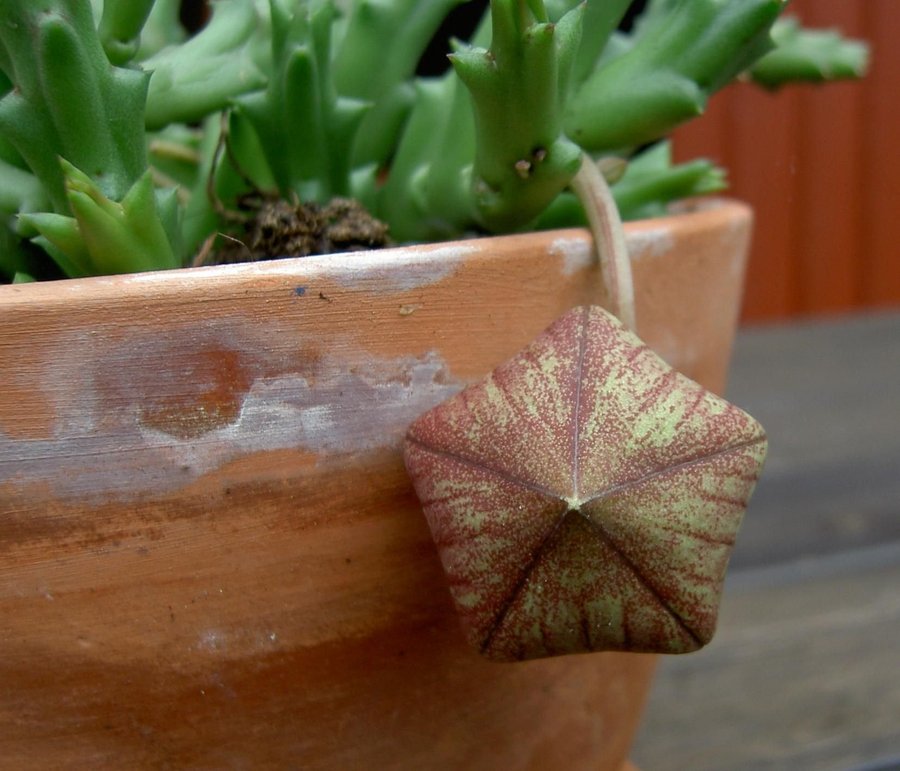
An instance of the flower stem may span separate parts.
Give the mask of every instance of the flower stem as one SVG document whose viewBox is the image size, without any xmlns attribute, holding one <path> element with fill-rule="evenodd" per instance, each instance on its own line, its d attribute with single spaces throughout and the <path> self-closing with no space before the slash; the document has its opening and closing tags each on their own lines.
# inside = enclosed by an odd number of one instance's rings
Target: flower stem
<svg viewBox="0 0 900 771">
<path fill-rule="evenodd" d="M 584 208 L 594 239 L 609 300 L 609 310 L 622 321 L 627 328 L 636 332 L 636 321 L 633 284 L 630 263 L 621 219 L 610 189 L 602 173 L 592 158 L 585 153 L 582 157 L 581 167 L 571 182 L 571 186 Z"/>
</svg>

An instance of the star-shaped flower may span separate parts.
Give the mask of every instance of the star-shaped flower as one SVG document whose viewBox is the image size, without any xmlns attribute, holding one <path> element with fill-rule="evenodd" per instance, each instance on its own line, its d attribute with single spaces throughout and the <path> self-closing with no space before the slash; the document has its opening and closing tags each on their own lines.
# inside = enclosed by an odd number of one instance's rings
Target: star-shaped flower
<svg viewBox="0 0 900 771">
<path fill-rule="evenodd" d="M 725 571 L 736 534 L 766 454 L 765 432 L 753 418 L 675 371 L 602 308 L 593 307 L 571 310 L 507 364 L 419 418 L 409 430 L 405 450 L 407 468 L 422 503 L 468 640 L 484 655 L 495 660 L 514 660 L 598 650 L 680 653 L 699 649 L 713 636 Z"/>
</svg>

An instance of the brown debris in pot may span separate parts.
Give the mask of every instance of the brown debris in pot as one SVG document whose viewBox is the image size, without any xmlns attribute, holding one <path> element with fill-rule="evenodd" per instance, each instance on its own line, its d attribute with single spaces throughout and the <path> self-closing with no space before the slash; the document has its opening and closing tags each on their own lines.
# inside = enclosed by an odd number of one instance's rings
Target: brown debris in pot
<svg viewBox="0 0 900 771">
<path fill-rule="evenodd" d="M 383 248 L 389 244 L 388 225 L 373 217 L 358 201 L 346 198 L 334 198 L 326 204 L 304 203 L 255 194 L 243 198 L 240 203 L 241 209 L 248 212 L 240 231 L 228 234 L 218 233 L 208 238 L 193 261 L 193 266 L 244 262 Z"/>
</svg>

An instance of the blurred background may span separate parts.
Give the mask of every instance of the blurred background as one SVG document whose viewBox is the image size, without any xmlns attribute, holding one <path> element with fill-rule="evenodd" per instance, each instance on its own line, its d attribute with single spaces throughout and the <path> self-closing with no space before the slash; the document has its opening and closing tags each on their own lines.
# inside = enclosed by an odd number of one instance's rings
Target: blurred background
<svg viewBox="0 0 900 771">
<path fill-rule="evenodd" d="M 754 205 L 756 224 L 740 330 L 736 344 L 728 397 L 762 421 L 770 436 L 770 454 L 733 554 L 717 636 L 703 652 L 663 659 L 632 758 L 643 771 L 780 769 L 878 771 L 900 768 L 900 248 L 900 44 L 900 0 L 794 0 L 789 10 L 809 26 L 834 27 L 871 43 L 871 67 L 866 80 L 824 86 L 793 86 L 773 95 L 743 83 L 712 98 L 707 114 L 675 134 L 676 157 L 710 156 L 729 170 L 730 194 Z"/>
<path fill-rule="evenodd" d="M 897 240 L 900 235 L 900 72 L 900 3 L 895 0 L 793 0 L 788 11 L 810 27 L 839 28 L 845 35 L 870 41 L 871 48 L 870 72 L 862 82 L 843 82 L 822 86 L 792 86 L 772 95 L 750 84 L 738 84 L 714 96 L 705 115 L 676 132 L 674 153 L 681 161 L 705 155 L 729 170 L 730 193 L 753 204 L 758 218 L 743 313 L 744 321 L 753 322 L 900 305 L 900 257 Z"/>
</svg>

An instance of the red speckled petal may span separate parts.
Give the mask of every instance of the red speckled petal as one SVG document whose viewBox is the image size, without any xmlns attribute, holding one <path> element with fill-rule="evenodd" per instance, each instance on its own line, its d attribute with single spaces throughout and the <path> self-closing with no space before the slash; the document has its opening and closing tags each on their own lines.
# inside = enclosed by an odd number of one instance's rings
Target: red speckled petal
<svg viewBox="0 0 900 771">
<path fill-rule="evenodd" d="M 581 403 L 579 411 L 577 476 L 578 498 L 584 500 L 627 480 L 635 479 L 689 460 L 713 454 L 727 447 L 765 438 L 761 428 L 753 418 L 674 370 L 617 320 L 601 309 L 593 308 L 585 321 L 588 331 L 581 380 Z"/>
<path fill-rule="evenodd" d="M 714 633 L 723 580 L 736 534 L 758 475 L 765 443 L 753 442 L 711 455 L 622 486 L 615 492 L 582 505 L 581 512 L 603 531 L 618 553 L 630 564 L 636 582 L 653 590 L 702 645 L 708 643 Z M 642 648 L 653 651 L 656 640 L 640 640 Z"/>
<path fill-rule="evenodd" d="M 547 535 L 566 511 L 564 502 L 470 463 L 407 441 L 406 462 L 421 501 L 467 637 L 474 646 L 480 648 L 495 623 L 497 606 L 507 601 L 526 574 Z"/>
<path fill-rule="evenodd" d="M 574 427 L 583 328 L 578 317 L 567 314 L 512 360 L 496 369 L 487 377 L 418 419 L 409 430 L 408 436 L 421 444 L 459 457 L 466 458 L 564 498 L 571 494 Z"/>
<path fill-rule="evenodd" d="M 653 651 L 674 653 L 697 649 L 701 645 L 651 588 L 636 580 L 632 566 L 622 558 L 597 529 L 578 513 L 569 512 L 546 545 L 546 549 L 509 605 L 498 618 L 497 628 L 483 647 L 483 653 L 494 660 L 510 661 L 597 650 Z"/>
</svg>

